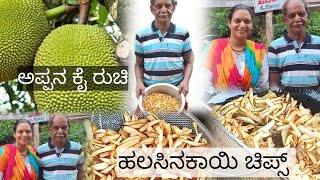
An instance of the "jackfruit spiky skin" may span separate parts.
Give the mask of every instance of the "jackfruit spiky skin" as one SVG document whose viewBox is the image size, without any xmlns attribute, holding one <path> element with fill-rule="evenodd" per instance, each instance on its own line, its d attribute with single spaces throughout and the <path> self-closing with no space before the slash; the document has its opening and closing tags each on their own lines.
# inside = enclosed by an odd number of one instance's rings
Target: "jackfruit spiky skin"
<svg viewBox="0 0 320 180">
<path fill-rule="evenodd" d="M 115 49 L 115 45 L 110 36 L 102 29 L 97 27 L 85 25 L 64 25 L 52 31 L 45 39 L 38 50 L 35 61 L 34 66 L 119 66 L 114 53 Z M 35 91 L 34 94 L 38 110 L 44 112 L 72 112 L 77 113 L 99 111 L 116 111 L 123 110 L 125 98 L 127 96 L 126 91 L 88 91 L 84 92 L 72 91 Z"/>
<path fill-rule="evenodd" d="M 32 66 L 34 58 L 36 54 L 37 50 L 40 45 L 42 41 L 49 32 L 49 28 L 47 20 L 44 13 L 43 5 L 41 0 L 0 0 L 0 70 L 0 82 L 12 80 L 17 78 L 17 72 L 18 66 Z"/>
</svg>

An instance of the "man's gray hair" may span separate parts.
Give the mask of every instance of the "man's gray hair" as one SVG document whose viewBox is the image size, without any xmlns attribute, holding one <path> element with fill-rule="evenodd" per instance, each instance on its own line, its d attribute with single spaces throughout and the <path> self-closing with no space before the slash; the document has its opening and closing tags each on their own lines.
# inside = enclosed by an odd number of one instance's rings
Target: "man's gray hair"
<svg viewBox="0 0 320 180">
<path fill-rule="evenodd" d="M 57 113 L 53 113 L 55 114 L 50 115 L 48 123 L 48 127 L 50 128 L 51 126 L 52 128 L 53 120 L 56 116 L 64 116 L 66 118 L 69 129 L 70 127 L 70 122 L 69 118 L 65 115 Z"/>
<path fill-rule="evenodd" d="M 309 18 L 309 14 L 310 12 L 308 6 L 308 2 L 305 0 L 299 0 L 304 4 L 305 10 L 307 13 Z M 286 0 L 283 5 L 281 11 L 283 15 L 286 15 L 287 11 L 286 13 L 286 9 L 288 2 L 291 0 Z"/>
<path fill-rule="evenodd" d="M 177 0 L 171 0 L 172 2 L 173 7 L 176 7 L 177 5 Z M 151 7 L 152 6 L 155 4 L 155 0 L 150 0 Z"/>
</svg>

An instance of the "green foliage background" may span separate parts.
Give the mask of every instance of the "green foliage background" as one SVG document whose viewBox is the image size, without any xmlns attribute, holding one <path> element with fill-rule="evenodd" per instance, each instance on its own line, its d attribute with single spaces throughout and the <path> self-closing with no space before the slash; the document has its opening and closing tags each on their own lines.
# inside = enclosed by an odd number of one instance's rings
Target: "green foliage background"
<svg viewBox="0 0 320 180">
<path fill-rule="evenodd" d="M 206 40 L 211 40 L 222 37 L 228 37 L 230 33 L 227 23 L 228 15 L 230 8 L 215 8 L 208 10 L 208 14 L 206 18 L 207 20 L 205 25 L 205 29 L 203 33 Z M 263 29 L 265 29 L 265 20 L 264 22 L 263 17 L 266 13 L 254 14 L 253 25 L 253 29 L 250 37 L 248 38 L 258 42 L 265 42 L 266 38 Z M 320 36 L 320 11 L 314 11 L 310 13 L 309 19 L 308 32 L 313 35 L 316 35 Z M 282 19 L 282 14 L 277 14 L 273 16 L 273 38 L 274 40 L 282 36 L 284 31 L 286 27 Z"/>
<path fill-rule="evenodd" d="M 82 121 L 78 121 L 80 122 L 73 122 L 69 125 L 71 126 L 69 132 L 69 136 L 68 138 L 73 141 L 77 142 L 81 144 L 84 144 L 85 140 L 85 131 L 82 124 Z M 50 135 L 48 127 L 46 123 L 40 125 L 40 144 L 45 144 L 50 136 Z"/>
<path fill-rule="evenodd" d="M 222 37 L 229 37 L 230 33 L 230 31 L 228 25 L 227 26 L 228 16 L 230 8 L 213 8 L 208 11 L 208 17 L 206 17 L 208 20 L 206 25 L 205 23 L 205 30 L 204 34 L 206 34 L 207 40 L 210 40 Z M 249 38 L 257 42 L 262 42 L 261 38 L 260 38 L 262 30 L 261 26 L 262 22 L 261 16 L 255 16 L 253 20 L 253 28 L 251 34 Z"/>
<path fill-rule="evenodd" d="M 8 120 L 4 121 L 0 121 L 0 128 L 1 129 L 0 136 L 0 146 L 6 144 L 10 144 L 15 142 L 13 135 L 13 125 L 15 121 L 16 120 Z M 69 137 L 70 140 L 80 143 L 80 144 L 84 144 L 85 140 L 85 131 L 82 124 L 82 120 L 78 122 L 73 122 L 70 124 Z M 47 124 L 45 123 L 41 123 L 40 126 L 39 131 L 40 141 L 40 145 L 46 143 L 50 135 Z"/>
<path fill-rule="evenodd" d="M 5 121 L 1 121 L 0 124 L 1 133 L 0 134 L 0 146 L 6 144 L 13 143 L 14 141 L 13 132 L 12 128 L 13 130 L 13 125 L 15 121 L 13 120 L 7 120 Z"/>
</svg>

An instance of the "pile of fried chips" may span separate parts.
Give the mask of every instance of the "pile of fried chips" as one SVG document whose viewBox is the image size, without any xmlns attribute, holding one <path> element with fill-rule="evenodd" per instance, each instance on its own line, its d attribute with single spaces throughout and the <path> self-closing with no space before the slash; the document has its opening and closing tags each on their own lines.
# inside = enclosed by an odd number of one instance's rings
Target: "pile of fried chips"
<svg viewBox="0 0 320 180">
<path fill-rule="evenodd" d="M 222 106 L 217 106 L 213 107 L 212 115 L 216 119 L 221 122 L 224 127 L 245 143 L 248 147 L 255 148 L 291 147 L 295 147 L 297 150 L 297 163 L 295 167 L 295 178 L 310 179 L 320 179 L 320 112 L 312 115 L 310 110 L 305 108 L 290 96 L 290 94 L 278 96 L 270 90 L 265 96 L 261 97 L 254 95 L 251 88 L 245 95 L 233 100 Z"/>
<path fill-rule="evenodd" d="M 140 119 L 135 115 L 130 117 L 128 113 L 124 113 L 125 121 L 122 128 L 118 132 L 108 129 L 98 129 L 91 121 L 87 120 L 84 122 L 87 135 L 88 144 L 85 155 L 85 162 L 87 179 L 116 179 L 116 162 L 117 164 L 116 153 L 118 148 L 194 148 L 192 147 L 205 148 L 210 146 L 207 141 L 203 136 L 203 134 L 196 131 L 196 134 L 193 134 L 191 129 L 183 127 L 182 129 L 176 126 L 170 124 L 165 121 L 160 119 L 155 114 L 150 114 L 145 118 Z M 150 179 L 156 179 L 154 177 Z M 142 179 L 141 177 L 136 179 Z"/>
<path fill-rule="evenodd" d="M 147 96 L 146 97 L 143 102 L 143 108 L 148 112 L 176 112 L 181 108 L 181 104 L 179 100 L 176 98 L 168 94 L 157 92 L 153 92 L 155 93 L 152 93 Z"/>
</svg>

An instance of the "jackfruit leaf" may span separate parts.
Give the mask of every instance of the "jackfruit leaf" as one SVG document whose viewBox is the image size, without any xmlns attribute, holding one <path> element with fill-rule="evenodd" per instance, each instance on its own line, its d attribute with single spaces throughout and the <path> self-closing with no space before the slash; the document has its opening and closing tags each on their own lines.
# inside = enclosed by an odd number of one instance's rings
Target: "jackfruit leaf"
<svg viewBox="0 0 320 180">
<path fill-rule="evenodd" d="M 98 3 L 96 0 L 92 0 L 91 2 L 90 15 L 92 15 L 96 14 L 96 11 L 98 10 L 96 10 Z"/>
<path fill-rule="evenodd" d="M 91 18 L 91 20 L 95 21 L 88 24 L 96 24 L 100 27 L 104 27 L 103 26 L 107 21 L 108 12 L 105 7 L 106 6 L 101 5 L 97 0 L 92 0 L 91 3 L 90 14 L 90 16 L 89 21 Z"/>
<path fill-rule="evenodd" d="M 100 27 L 105 23 L 107 19 L 108 13 L 105 7 L 106 6 L 99 5 L 99 16 L 98 16 L 99 18 L 97 22 L 98 22 Z"/>
</svg>

